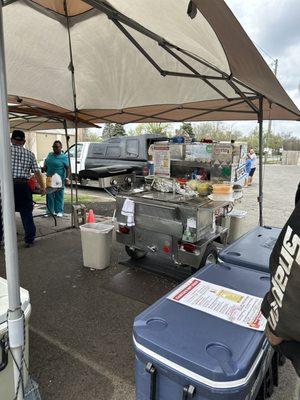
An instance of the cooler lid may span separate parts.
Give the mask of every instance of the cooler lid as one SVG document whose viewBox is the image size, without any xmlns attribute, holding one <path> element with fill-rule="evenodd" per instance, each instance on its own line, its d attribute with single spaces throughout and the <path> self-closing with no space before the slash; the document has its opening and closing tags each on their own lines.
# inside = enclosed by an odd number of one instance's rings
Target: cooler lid
<svg viewBox="0 0 300 400">
<path fill-rule="evenodd" d="M 237 325 L 168 299 L 167 295 L 151 306 L 136 318 L 134 324 L 134 343 L 137 351 L 144 353 L 154 360 L 168 366 L 171 370 L 175 370 L 203 384 L 216 388 L 229 388 L 241 386 L 247 383 L 261 359 L 267 344 L 263 332 L 257 331 Z M 259 272 L 223 263 L 225 264 L 209 265 L 193 276 L 212 283 L 259 297 L 263 297 L 269 289 L 269 275 Z"/>
<path fill-rule="evenodd" d="M 269 259 L 272 251 L 282 229 L 273 227 L 257 227 L 242 236 L 219 253 L 219 257 L 222 261 L 242 266 L 244 267 L 256 269 L 265 272 L 269 272 Z"/>
<path fill-rule="evenodd" d="M 6 321 L 7 317 L 8 305 L 8 296 L 7 281 L 3 278 L 0 277 L 0 331 L 1 329 L 1 323 L 2 325 Z M 29 305 L 30 299 L 29 293 L 26 289 L 20 288 L 20 292 L 22 307 L 22 309 L 25 313 Z"/>
</svg>

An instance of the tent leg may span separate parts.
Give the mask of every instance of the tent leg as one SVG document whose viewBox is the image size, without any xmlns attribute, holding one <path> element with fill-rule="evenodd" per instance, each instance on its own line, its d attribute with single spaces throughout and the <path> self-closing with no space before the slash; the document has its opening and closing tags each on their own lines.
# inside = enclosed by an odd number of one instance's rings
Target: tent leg
<svg viewBox="0 0 300 400">
<path fill-rule="evenodd" d="M 259 208 L 259 225 L 263 227 L 263 98 L 261 95 L 259 98 L 259 110 L 258 114 L 259 132 L 259 194 L 258 198 Z"/>
<path fill-rule="evenodd" d="M 8 109 L 7 98 L 6 75 L 4 53 L 4 38 L 3 29 L 2 2 L 0 2 L 0 164 L 0 172 L 2 200 L 3 226 L 5 249 L 6 275 L 7 279 L 9 307 L 8 316 L 8 332 L 10 340 L 10 347 L 15 360 L 14 365 L 14 382 L 17 395 L 15 399 L 19 400 L 23 399 L 22 384 L 23 364 L 24 326 L 24 322 L 21 307 L 20 294 L 19 271 L 17 240 L 15 218 L 14 197 L 9 136 Z"/>
<path fill-rule="evenodd" d="M 73 195 L 73 181 L 72 176 L 71 161 L 69 149 L 69 138 L 68 134 L 67 123 L 65 119 L 63 122 L 63 124 L 65 132 L 65 136 L 67 148 L 68 156 L 69 166 L 71 170 L 71 185 L 70 183 L 71 191 L 71 216 L 72 214 L 71 221 L 71 226 L 72 228 L 74 224 L 73 217 L 73 200 L 74 202 Z"/>
<path fill-rule="evenodd" d="M 76 204 L 78 204 L 78 124 L 77 113 L 77 109 L 75 109 L 75 180 L 75 192 Z"/>
<path fill-rule="evenodd" d="M 78 175 L 77 177 L 78 171 L 78 164 L 77 166 L 78 160 L 78 117 L 77 100 L 76 87 L 75 76 L 75 72 L 73 58 L 72 42 L 71 38 L 70 25 L 70 21 L 69 17 L 68 12 L 67 0 L 64 0 L 64 7 L 66 20 L 67 24 L 68 38 L 69 48 L 70 62 L 69 69 L 71 72 L 72 83 L 73 101 L 74 105 L 75 127 L 75 182 L 75 194 L 76 204 L 78 204 Z"/>
</svg>

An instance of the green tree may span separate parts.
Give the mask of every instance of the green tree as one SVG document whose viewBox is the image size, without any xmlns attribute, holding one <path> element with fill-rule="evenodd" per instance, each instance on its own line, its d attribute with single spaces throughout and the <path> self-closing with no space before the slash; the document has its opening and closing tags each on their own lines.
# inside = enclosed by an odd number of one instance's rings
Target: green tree
<svg viewBox="0 0 300 400">
<path fill-rule="evenodd" d="M 90 128 L 92 129 L 86 128 L 82 135 L 82 141 L 93 142 L 98 142 L 102 141 L 102 137 L 98 129 Z"/>
<path fill-rule="evenodd" d="M 106 123 L 103 129 L 102 135 L 103 139 L 106 139 L 111 137 L 120 136 L 125 136 L 126 134 L 126 132 L 123 126 L 123 125 L 115 123 Z"/>
<path fill-rule="evenodd" d="M 165 136 L 170 136 L 171 132 L 172 125 L 167 123 L 148 123 L 144 124 L 138 124 L 138 125 L 134 130 L 132 129 L 130 130 L 130 134 L 136 135 L 136 136 L 144 134 L 153 134 Z"/>
<path fill-rule="evenodd" d="M 205 139 L 209 139 L 217 141 L 243 140 L 244 138 L 240 131 L 229 129 L 229 130 L 220 122 L 204 122 L 206 123 L 201 123 L 193 125 L 193 130 L 197 141 Z"/>
<path fill-rule="evenodd" d="M 195 136 L 192 124 L 188 122 L 183 122 L 181 126 L 180 125 L 180 130 L 184 131 L 186 133 L 193 139 Z"/>
<path fill-rule="evenodd" d="M 259 130 L 257 126 L 256 128 L 251 131 L 248 135 L 245 135 L 244 140 L 246 142 L 247 142 L 249 148 L 253 148 L 255 152 L 259 152 Z M 265 147 L 264 145 L 265 139 L 264 141 L 265 136 L 265 132 L 263 135 L 263 147 Z"/>
</svg>

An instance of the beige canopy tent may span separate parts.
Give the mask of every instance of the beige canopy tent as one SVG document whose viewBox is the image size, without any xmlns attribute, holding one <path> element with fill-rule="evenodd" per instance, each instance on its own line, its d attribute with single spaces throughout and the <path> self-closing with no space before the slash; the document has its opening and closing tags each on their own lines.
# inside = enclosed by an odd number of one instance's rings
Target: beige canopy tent
<svg viewBox="0 0 300 400">
<path fill-rule="evenodd" d="M 212 120 L 260 120 L 267 119 L 300 120 L 300 112 L 284 90 L 251 41 L 223 0 L 34 0 L 7 0 L 3 10 L 8 90 L 8 100 L 15 103 L 15 111 L 20 108 L 52 114 L 60 118 L 73 119 L 77 127 L 79 122 L 93 124 L 112 122 L 124 124 L 132 122 L 191 121 Z M 260 222 L 262 225 L 262 207 L 260 207 Z M 262 185 L 259 200 L 262 205 Z M 262 126 L 259 133 L 262 140 Z"/>
<path fill-rule="evenodd" d="M 22 1 L 9 1 L 3 10 L 8 88 L 8 96 L 18 96 L 21 105 L 34 106 L 62 115 L 74 115 L 74 88 L 76 92 L 76 105 L 78 118 L 94 123 L 115 122 L 120 123 L 143 122 L 221 120 L 256 120 L 259 109 L 259 97 L 263 96 L 264 119 L 300 119 L 300 112 L 283 89 L 272 72 L 223 0 L 112 0 L 108 1 L 94 0 L 50 0 Z M 70 64 L 70 44 L 72 51 Z"/>
<path fill-rule="evenodd" d="M 16 103 L 14 112 L 23 107 L 64 119 L 73 119 L 77 128 L 79 121 L 90 123 L 116 122 L 120 123 L 141 122 L 221 120 L 259 120 L 260 156 L 262 158 L 262 119 L 300 120 L 300 112 L 281 86 L 253 44 L 223 0 L 34 0 L 1 0 L 0 7 L 0 164 L 6 255 L 6 264 L 9 293 L 9 333 L 22 332 L 19 290 L 18 262 L 14 218 L 14 207 L 8 134 L 8 113 L 7 102 Z M 15 382 L 18 389 L 19 371 L 22 367 L 22 344 L 20 340 L 10 343 L 16 361 Z M 259 191 L 260 221 L 262 225 L 262 168 L 260 168 L 260 187 Z M 3 38 L 6 48 L 7 88 L 4 58 Z M 22 399 L 22 392 L 18 391 L 17 400 Z M 2 4 L 4 4 L 2 24 Z"/>
</svg>

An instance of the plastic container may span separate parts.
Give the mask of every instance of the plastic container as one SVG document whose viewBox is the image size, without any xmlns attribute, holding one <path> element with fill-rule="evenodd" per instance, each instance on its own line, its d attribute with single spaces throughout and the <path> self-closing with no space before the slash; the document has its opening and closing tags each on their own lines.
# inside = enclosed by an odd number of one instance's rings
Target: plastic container
<svg viewBox="0 0 300 400">
<path fill-rule="evenodd" d="M 263 383 L 270 395 L 272 391 L 272 379 L 277 379 L 277 365 L 274 361 L 274 351 L 269 345 L 263 333 L 240 326 L 168 299 L 166 295 L 147 309 L 134 320 L 134 342 L 136 357 L 136 400 L 162 400 L 181 399 L 204 400 L 255 400 Z M 269 278 L 267 274 L 227 264 L 211 264 L 196 273 L 193 277 L 261 297 L 269 290 Z"/>
<path fill-rule="evenodd" d="M 213 184 L 213 194 L 231 194 L 233 191 L 233 186 L 229 184 Z"/>
<path fill-rule="evenodd" d="M 219 201 L 223 202 L 224 201 L 233 202 L 234 200 L 233 193 L 224 194 L 214 193 L 211 196 L 211 197 L 213 200 L 214 201 Z"/>
<path fill-rule="evenodd" d="M 11 354 L 9 352 L 8 354 L 7 364 L 2 356 L 2 348 L 7 342 L 6 335 L 7 337 L 7 322 L 6 324 L 8 305 L 8 298 L 7 281 L 0 277 L 0 339 L 1 343 L 0 354 L 0 399 L 15 399 L 14 379 L 13 362 Z M 31 308 L 29 296 L 29 292 L 27 290 L 20 288 L 22 308 L 25 318 L 25 363 L 29 368 L 29 320 L 31 312 Z M 25 388 L 28 382 L 28 372 L 25 366 L 24 368 L 23 380 Z"/>
<path fill-rule="evenodd" d="M 219 253 L 219 257 L 222 261 L 248 268 L 257 270 L 269 273 L 269 259 L 272 251 L 282 229 L 271 227 L 256 227 L 242 236 L 230 245 L 226 247 Z"/>
<path fill-rule="evenodd" d="M 81 238 L 83 254 L 83 263 L 85 267 L 97 269 L 104 269 L 109 266 L 110 262 L 113 235 L 114 225 L 105 223 L 88 223 L 80 226 L 81 234 Z"/>
</svg>

